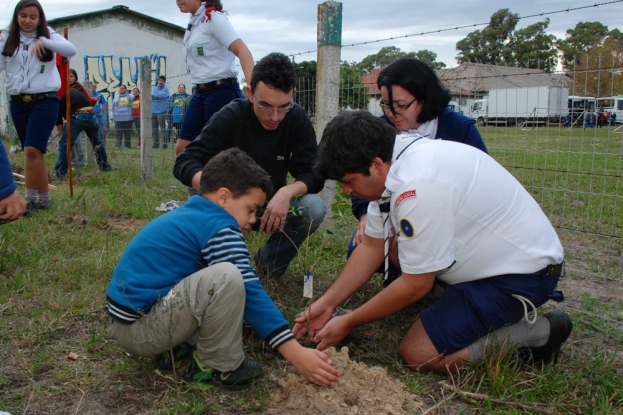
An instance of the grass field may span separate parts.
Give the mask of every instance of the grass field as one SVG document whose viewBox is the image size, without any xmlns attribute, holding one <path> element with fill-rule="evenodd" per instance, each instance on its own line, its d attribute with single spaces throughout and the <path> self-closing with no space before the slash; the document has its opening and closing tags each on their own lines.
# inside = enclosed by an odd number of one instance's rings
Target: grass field
<svg viewBox="0 0 623 415">
<path fill-rule="evenodd" d="M 60 190 L 52 192 L 53 204 L 51 210 L 0 227 L 0 409 L 16 414 L 240 414 L 265 411 L 276 388 L 276 380 L 292 368 L 267 347 L 249 328 L 245 329 L 246 354 L 264 363 L 270 376 L 244 392 L 228 392 L 182 383 L 180 373 L 155 373 L 150 359 L 132 357 L 107 338 L 108 319 L 104 310 L 106 287 L 114 266 L 130 239 L 146 222 L 162 214 L 155 209 L 163 202 L 187 199 L 186 189 L 172 176 L 173 152 L 170 148 L 156 159 L 154 179 L 146 183 L 140 176 L 138 150 L 108 152 L 115 171 L 101 174 L 91 165 L 75 173 L 75 195 L 70 197 L 67 181 L 52 181 Z M 404 382 L 424 403 L 424 408 L 438 414 L 623 413 L 623 362 L 620 346 L 623 335 L 623 294 L 621 278 L 623 225 L 622 147 L 623 135 L 605 130 L 570 130 L 551 127 L 525 131 L 513 128 L 485 128 L 481 130 L 492 155 L 518 177 L 537 199 L 558 230 L 566 250 L 568 276 L 560 284 L 568 297 L 564 305 L 574 319 L 574 331 L 557 366 L 514 367 L 510 356 L 492 357 L 453 376 L 423 375 L 403 369 L 395 352 L 401 339 L 429 298 L 383 321 L 358 328 L 344 340 L 354 360 L 385 367 L 393 377 Z M 268 280 L 264 285 L 289 321 L 306 306 L 300 283 L 307 268 L 315 275 L 315 295 L 320 295 L 333 281 L 345 262 L 344 249 L 356 222 L 348 214 L 334 215 L 329 228 L 312 236 L 280 285 Z M 383 286 L 377 276 L 343 306 L 352 309 L 373 296 Z M 263 243 L 264 236 L 253 234 L 248 241 L 251 253 Z M 21 171 L 23 155 L 10 156 L 15 170 Z M 439 382 L 457 386 L 453 392 L 443 388 Z M 47 156 L 48 167 L 53 165 L 57 154 Z M 77 355 L 76 361 L 68 358 L 69 352 Z"/>
</svg>

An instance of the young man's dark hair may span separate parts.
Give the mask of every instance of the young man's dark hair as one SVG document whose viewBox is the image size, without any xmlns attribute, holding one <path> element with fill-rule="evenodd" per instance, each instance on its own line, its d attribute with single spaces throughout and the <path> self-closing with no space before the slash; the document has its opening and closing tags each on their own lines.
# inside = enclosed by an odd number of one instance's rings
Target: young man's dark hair
<svg viewBox="0 0 623 415">
<path fill-rule="evenodd" d="M 158 78 L 159 80 L 161 79 L 166 82 L 166 76 L 162 75 L 161 74 Z"/>
<path fill-rule="evenodd" d="M 325 129 L 318 150 L 317 162 L 314 169 L 322 178 L 340 181 L 348 173 L 361 173 L 369 177 L 370 173 L 369 168 L 374 158 L 379 157 L 383 161 L 391 161 L 396 134 L 396 130 L 385 121 L 372 115 L 368 111 L 343 112 L 330 121 Z"/>
<path fill-rule="evenodd" d="M 286 55 L 281 53 L 273 52 L 264 57 L 257 63 L 253 69 L 250 85 L 253 93 L 257 85 L 260 81 L 285 93 L 289 92 L 295 87 L 296 79 L 296 75 L 294 66 Z"/>
<path fill-rule="evenodd" d="M 272 183 L 267 173 L 250 157 L 244 152 L 238 148 L 231 148 L 221 152 L 212 158 L 205 166 L 202 172 L 200 180 L 200 194 L 217 191 L 220 188 L 226 188 L 231 191 L 234 198 L 237 198 L 246 194 L 255 188 L 259 188 L 269 197 L 272 193 Z"/>
<path fill-rule="evenodd" d="M 379 90 L 383 86 L 387 87 L 389 98 L 389 106 L 394 113 L 393 101 L 392 86 L 396 85 L 400 86 L 409 92 L 419 101 L 423 104 L 422 110 L 417 119 L 418 123 L 424 123 L 438 117 L 446 108 L 451 98 L 450 92 L 443 86 L 432 68 L 425 63 L 419 60 L 411 58 L 403 58 L 394 62 L 382 70 L 378 78 L 377 83 Z"/>
</svg>

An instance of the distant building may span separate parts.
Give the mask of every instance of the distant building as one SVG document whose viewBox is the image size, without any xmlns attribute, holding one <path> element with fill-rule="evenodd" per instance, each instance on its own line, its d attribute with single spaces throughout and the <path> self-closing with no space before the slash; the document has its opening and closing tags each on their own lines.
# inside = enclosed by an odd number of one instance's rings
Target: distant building
<svg viewBox="0 0 623 415">
<path fill-rule="evenodd" d="M 177 91 L 177 84 L 184 83 L 190 91 L 190 76 L 187 75 L 183 53 L 183 40 L 185 28 L 139 13 L 121 5 L 108 9 L 49 20 L 48 24 L 62 35 L 65 27 L 68 29 L 68 38 L 77 48 L 78 54 L 71 59 L 71 67 L 77 71 L 80 82 L 89 81 L 98 81 L 98 89 L 108 98 L 109 104 L 121 84 L 125 84 L 131 90 L 138 82 L 138 58 L 147 58 L 151 60 L 151 73 L 152 85 L 156 85 L 158 76 L 165 74 L 169 88 L 172 92 Z M 149 91 L 140 91 L 144 94 Z"/>
<path fill-rule="evenodd" d="M 544 86 L 568 86 L 571 81 L 567 76 L 560 74 L 551 74 L 539 69 L 531 69 L 483 64 L 467 63 L 451 69 L 439 69 L 436 74 L 452 94 L 452 101 L 456 101 L 466 114 L 469 113 L 469 108 L 473 100 L 485 97 L 489 91 L 497 89 L 518 88 Z M 381 93 L 377 86 L 377 81 L 381 70 L 375 70 L 362 77 L 362 83 L 367 87 L 370 98 L 368 109 L 373 115 L 381 115 L 379 104 L 381 97 Z"/>
<path fill-rule="evenodd" d="M 438 76 L 450 91 L 452 95 L 452 100 L 458 102 L 461 107 L 469 107 L 471 100 L 485 97 L 490 90 L 501 89 L 534 87 L 545 86 L 568 86 L 570 80 L 567 76 L 560 74 L 552 74 L 539 69 L 534 69 L 471 63 L 467 63 L 451 69 L 442 69 L 437 72 Z"/>
</svg>

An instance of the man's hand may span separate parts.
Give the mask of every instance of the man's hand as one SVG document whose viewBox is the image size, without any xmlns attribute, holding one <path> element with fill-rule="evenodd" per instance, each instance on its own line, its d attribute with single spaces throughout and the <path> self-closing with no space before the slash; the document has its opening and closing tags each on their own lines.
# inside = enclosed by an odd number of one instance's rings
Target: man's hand
<svg viewBox="0 0 623 415">
<path fill-rule="evenodd" d="M 292 330 L 297 339 L 302 338 L 305 334 L 309 332 L 309 336 L 312 338 L 325 326 L 330 319 L 336 307 L 324 303 L 321 298 L 304 311 L 300 317 L 298 317 L 294 320 L 295 324 Z"/>
<path fill-rule="evenodd" d="M 331 361 L 327 355 L 317 350 L 302 347 L 298 342 L 291 340 L 279 347 L 278 350 L 296 369 L 301 375 L 311 382 L 319 386 L 330 386 L 339 380 L 340 372 L 331 365 Z"/>
<path fill-rule="evenodd" d="M 288 212 L 290 208 L 290 202 L 293 196 L 286 185 L 280 189 L 271 199 L 261 219 L 259 231 L 268 234 L 272 234 L 283 229 L 285 225 Z"/>
<path fill-rule="evenodd" d="M 367 214 L 363 214 L 360 218 L 359 222 L 355 236 L 353 240 L 353 247 L 355 247 L 360 244 L 363 240 L 365 233 L 365 228 L 367 221 Z"/>
<path fill-rule="evenodd" d="M 325 326 L 325 327 L 316 334 L 313 339 L 317 343 L 319 343 L 317 347 L 318 350 L 323 350 L 329 347 L 336 345 L 350 333 L 354 327 L 350 322 L 350 316 L 348 313 L 347 315 L 339 316 L 332 318 Z"/>
<path fill-rule="evenodd" d="M 20 193 L 16 189 L 12 194 L 1 200 L 0 201 L 0 219 L 9 220 L 13 220 L 17 219 L 22 216 L 25 211 L 26 207 L 26 203 Z"/>
</svg>

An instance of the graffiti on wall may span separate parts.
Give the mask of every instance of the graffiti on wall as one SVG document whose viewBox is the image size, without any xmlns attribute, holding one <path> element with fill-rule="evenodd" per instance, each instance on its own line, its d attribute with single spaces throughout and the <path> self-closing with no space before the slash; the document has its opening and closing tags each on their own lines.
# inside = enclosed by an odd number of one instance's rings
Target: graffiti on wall
<svg viewBox="0 0 623 415">
<path fill-rule="evenodd" d="M 150 56 L 141 56 L 132 58 L 128 57 L 119 57 L 117 67 L 113 66 L 113 55 L 88 56 L 84 56 L 85 72 L 85 81 L 96 82 L 98 83 L 97 91 L 102 93 L 106 98 L 109 104 L 111 103 L 115 93 L 119 90 L 119 86 L 123 84 L 131 91 L 137 85 L 138 79 L 139 59 L 149 59 L 151 62 L 151 84 L 156 86 L 159 75 L 166 75 L 166 57 L 155 54 Z M 132 66 L 132 60 L 135 62 Z"/>
</svg>

